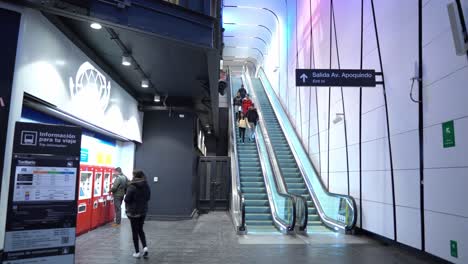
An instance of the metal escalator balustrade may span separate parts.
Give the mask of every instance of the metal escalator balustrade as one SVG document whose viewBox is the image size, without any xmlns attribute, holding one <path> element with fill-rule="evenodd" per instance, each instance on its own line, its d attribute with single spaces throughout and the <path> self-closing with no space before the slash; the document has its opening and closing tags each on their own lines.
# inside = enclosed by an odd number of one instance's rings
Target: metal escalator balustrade
<svg viewBox="0 0 468 264">
<path fill-rule="evenodd" d="M 256 96 L 262 110 L 262 114 L 275 152 L 278 163 L 289 193 L 300 195 L 307 199 L 308 209 L 308 232 L 318 232 L 327 231 L 326 226 L 335 230 L 347 231 L 354 227 L 356 220 L 356 208 L 354 200 L 348 196 L 329 193 L 324 187 L 319 178 L 310 160 L 287 117 L 262 69 L 259 72 L 260 79 L 252 79 L 253 87 L 255 90 Z M 283 131 L 288 131 L 286 136 Z M 275 110 L 271 102 L 276 106 Z M 277 119 L 278 115 L 283 119 Z"/>
</svg>

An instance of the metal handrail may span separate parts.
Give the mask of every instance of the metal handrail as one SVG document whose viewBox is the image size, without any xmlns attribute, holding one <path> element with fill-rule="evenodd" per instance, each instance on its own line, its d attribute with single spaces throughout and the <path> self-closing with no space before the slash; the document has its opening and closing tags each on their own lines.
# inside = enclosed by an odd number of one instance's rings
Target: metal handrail
<svg viewBox="0 0 468 264">
<path fill-rule="evenodd" d="M 284 133 L 286 140 L 287 140 L 294 157 L 304 179 L 307 187 L 316 207 L 320 217 L 327 226 L 336 230 L 340 229 L 344 231 L 348 231 L 353 229 L 356 223 L 357 219 L 357 208 L 356 203 L 353 197 L 347 195 L 343 195 L 330 192 L 326 189 L 323 183 L 319 177 L 319 181 L 321 186 L 326 194 L 330 196 L 340 198 L 344 198 L 353 211 L 353 222 L 349 226 L 336 220 L 331 218 L 326 215 L 316 194 L 313 189 L 312 184 L 309 179 L 306 175 L 305 169 L 302 163 L 296 150 L 291 141 L 290 134 Z M 262 78 L 259 78 L 262 83 L 264 89 L 270 103 L 273 106 L 272 98 L 274 96 L 266 91 L 263 82 Z M 278 121 L 284 132 L 285 128 L 284 120 L 277 118 Z M 259 68 L 257 72 L 257 76 L 261 73 L 266 76 L 263 68 Z M 274 107 L 272 108 L 276 115 L 278 118 L 278 110 Z M 313 170 L 317 176 L 319 175 L 316 170 L 316 168 L 312 165 Z M 281 103 L 278 107 L 281 107 L 284 113 L 286 113 Z M 269 82 L 269 81 L 266 77 L 266 81 Z M 310 158 L 307 156 L 310 162 Z"/>
<path fill-rule="evenodd" d="M 246 69 L 245 79 L 247 79 L 253 95 L 252 100 L 255 100 L 255 104 L 258 110 L 259 118 L 259 126 L 263 134 L 267 148 L 269 160 L 272 165 L 274 173 L 277 186 L 281 193 L 285 195 L 289 196 L 295 200 L 295 207 L 299 201 L 303 204 L 304 208 L 304 218 L 303 222 L 299 227 L 299 231 L 305 231 L 307 227 L 308 219 L 308 211 L 307 200 L 303 197 L 299 195 L 292 194 L 288 192 L 283 176 L 278 163 L 278 159 L 271 142 L 268 130 L 266 129 L 266 125 L 264 124 L 263 111 L 262 113 L 260 102 L 259 104 L 257 100 L 257 96 L 250 77 L 249 71 L 250 70 Z M 294 221 L 297 222 L 297 220 Z"/>
<path fill-rule="evenodd" d="M 268 162 L 271 162 L 271 156 L 268 154 L 269 150 L 268 145 L 269 143 L 271 148 L 271 143 L 268 138 L 261 137 L 262 140 L 257 135 L 256 139 L 256 143 L 260 161 L 266 185 L 268 195 L 270 202 L 272 213 L 273 218 L 275 222 L 282 227 L 279 229 L 291 233 L 295 229 L 297 212 L 296 205 L 296 198 L 293 196 L 285 192 L 283 192 L 279 186 L 276 174 L 273 170 L 273 175 L 275 180 L 274 183 L 271 183 L 266 175 L 267 174 L 267 170 L 266 166 L 267 162 L 261 154 L 262 152 L 260 148 L 261 141 L 262 141 L 266 145 L 267 151 Z M 288 223 L 284 223 L 277 215 L 276 207 L 273 201 L 272 196 L 272 192 L 269 184 L 274 184 L 278 190 L 278 195 L 286 198 L 292 201 L 293 214 L 292 215 L 292 222 L 289 226 Z M 269 134 L 265 133 L 266 130 L 262 119 L 259 119 L 257 128 L 256 129 L 263 133 L 261 136 L 267 135 Z M 245 87 L 250 87 L 250 89 L 246 88 L 248 90 L 253 93 L 253 88 L 250 81 L 250 84 Z M 275 167 L 268 163 L 272 167 L 275 171 Z M 258 135 L 257 131 L 256 134 Z M 243 83 L 246 84 L 246 82 Z"/>
<path fill-rule="evenodd" d="M 241 191 L 240 186 L 240 178 L 239 167 L 240 169 L 237 150 L 237 141 L 236 136 L 234 130 L 236 128 L 233 115 L 234 113 L 232 103 L 232 80 L 230 76 L 230 69 L 228 75 L 230 79 L 229 82 L 230 86 L 229 111 L 229 116 L 231 128 L 230 131 L 230 137 L 231 141 L 230 148 L 231 159 L 235 159 L 231 164 L 231 174 L 237 176 L 234 178 L 231 177 L 233 181 L 232 187 L 235 186 L 236 198 L 238 197 L 239 201 L 238 202 L 233 199 L 233 205 L 238 205 L 241 213 L 241 219 L 240 223 L 236 223 L 237 219 L 235 216 L 233 217 L 235 221 L 237 231 L 243 232 L 247 231 L 245 224 L 245 199 Z M 234 214 L 236 213 L 234 209 Z"/>
</svg>

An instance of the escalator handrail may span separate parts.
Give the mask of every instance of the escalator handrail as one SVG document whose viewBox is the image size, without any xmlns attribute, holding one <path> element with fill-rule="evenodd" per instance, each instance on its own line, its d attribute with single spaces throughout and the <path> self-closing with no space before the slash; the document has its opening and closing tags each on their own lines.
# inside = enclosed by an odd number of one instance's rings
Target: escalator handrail
<svg viewBox="0 0 468 264">
<path fill-rule="evenodd" d="M 304 206 L 304 219 L 303 223 L 299 226 L 299 230 L 303 231 L 306 229 L 308 220 L 308 215 L 307 200 L 303 197 L 299 195 L 292 194 L 288 192 L 283 176 L 278 163 L 278 159 L 276 153 L 273 148 L 272 143 L 270 139 L 269 133 L 264 122 L 263 114 L 261 106 L 257 99 L 258 99 L 254 88 L 252 83 L 248 69 L 247 68 L 245 76 L 251 89 L 251 93 L 253 94 L 252 101 L 255 101 L 255 105 L 258 110 L 259 119 L 258 122 L 261 132 L 262 132 L 267 149 L 269 160 L 272 165 L 275 178 L 275 183 L 280 193 L 288 196 L 292 198 L 295 202 L 294 206 L 296 207 L 297 201 L 301 201 Z M 293 222 L 297 225 L 297 219 Z M 297 217 L 297 211 L 295 215 Z"/>
<path fill-rule="evenodd" d="M 329 196 L 340 198 L 344 198 L 353 211 L 353 220 L 351 224 L 347 225 L 343 223 L 331 218 L 326 215 L 313 189 L 312 184 L 309 179 L 306 175 L 305 169 L 294 146 L 291 141 L 289 133 L 284 133 L 294 157 L 308 188 L 311 195 L 313 199 L 319 215 L 326 225 L 330 227 L 330 225 L 343 229 L 346 231 L 354 229 L 357 219 L 357 208 L 355 200 L 352 196 L 333 193 L 328 191 L 323 183 L 316 170 L 315 166 L 311 165 L 325 194 Z M 270 103 L 273 106 L 272 97 L 277 95 L 276 93 L 272 94 L 266 91 L 265 85 L 263 85 L 264 79 L 267 81 L 271 88 L 272 88 L 270 83 L 262 67 L 257 70 L 257 75 L 263 74 L 266 77 L 262 78 L 258 77 L 262 83 L 264 91 L 267 96 Z M 283 131 L 285 131 L 285 125 L 283 120 L 278 117 L 277 108 L 272 107 L 272 108 Z M 281 103 L 277 104 L 279 105 L 284 113 L 287 113 Z M 312 163 L 311 158 L 307 155 L 308 162 Z M 300 145 L 304 148 L 302 144 Z"/>
<path fill-rule="evenodd" d="M 236 187 L 236 191 L 239 198 L 239 210 L 241 210 L 241 224 L 237 227 L 238 231 L 246 231 L 245 220 L 245 199 L 240 188 L 240 171 L 239 173 L 240 168 L 239 164 L 237 148 L 237 141 L 236 136 L 234 132 L 236 128 L 234 118 L 234 112 L 232 102 L 232 80 L 230 70 L 229 72 L 229 83 L 230 87 L 229 100 L 229 117 L 232 128 L 230 132 L 231 142 L 231 156 L 233 160 L 231 168 L 231 173 L 236 173 L 236 181 L 235 183 Z"/>
<path fill-rule="evenodd" d="M 276 189 L 278 190 L 277 194 L 280 196 L 291 200 L 292 204 L 293 213 L 292 214 L 292 223 L 286 223 L 279 217 L 277 215 L 276 207 L 273 201 L 270 201 L 270 206 L 272 211 L 272 215 L 275 221 L 280 223 L 280 226 L 287 231 L 293 231 L 295 227 L 296 223 L 296 217 L 297 213 L 296 206 L 296 199 L 291 195 L 281 191 L 278 184 L 274 171 L 273 173 L 274 183 L 271 183 L 266 175 L 267 173 L 266 163 L 271 161 L 270 154 L 269 156 L 267 152 L 267 160 L 265 160 L 260 147 L 260 144 L 264 143 L 266 147 L 267 145 L 266 140 L 263 136 L 264 134 L 259 135 L 258 131 L 256 133 L 257 136 L 255 141 L 256 143 L 260 161 L 267 191 L 269 198 L 272 197 L 272 191 L 269 184 L 275 184 Z M 256 130 L 263 132 L 264 128 L 265 130 L 262 120 L 259 120 L 259 125 L 257 125 Z M 251 92 L 253 91 L 253 87 L 252 87 L 250 82 L 246 89 Z M 272 168 L 271 163 L 267 163 L 271 166 Z M 268 153 L 268 146 L 267 151 Z M 243 83 L 246 84 L 246 82 Z"/>
</svg>

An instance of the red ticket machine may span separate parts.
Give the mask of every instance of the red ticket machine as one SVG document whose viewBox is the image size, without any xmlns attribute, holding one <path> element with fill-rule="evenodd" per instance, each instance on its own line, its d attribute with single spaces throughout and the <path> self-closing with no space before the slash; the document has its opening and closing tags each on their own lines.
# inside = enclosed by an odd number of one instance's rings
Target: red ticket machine
<svg viewBox="0 0 468 264">
<path fill-rule="evenodd" d="M 114 207 L 112 197 L 110 192 L 112 181 L 112 168 L 107 168 L 107 166 L 104 170 L 103 192 L 103 196 L 105 205 L 104 210 L 103 224 L 105 224 L 113 221 L 114 215 L 111 213 L 114 211 Z"/>
<path fill-rule="evenodd" d="M 91 229 L 91 224 L 92 204 L 91 204 L 94 169 L 93 167 L 84 165 L 80 165 L 80 178 L 79 187 L 78 209 L 76 231 L 77 235 L 83 234 Z"/>
<path fill-rule="evenodd" d="M 104 173 L 102 167 L 94 167 L 95 170 L 94 177 L 92 204 L 91 227 L 91 229 L 94 229 L 98 227 L 102 221 L 101 221 L 103 213 L 103 204 L 102 191 L 103 175 Z"/>
</svg>

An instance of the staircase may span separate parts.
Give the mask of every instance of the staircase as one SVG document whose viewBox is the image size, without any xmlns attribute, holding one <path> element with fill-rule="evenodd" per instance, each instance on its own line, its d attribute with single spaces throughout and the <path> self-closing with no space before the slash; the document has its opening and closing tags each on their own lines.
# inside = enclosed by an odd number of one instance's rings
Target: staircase
<svg viewBox="0 0 468 264">
<path fill-rule="evenodd" d="M 250 141 L 248 138 L 248 131 L 246 131 L 245 143 L 240 143 L 239 130 L 236 126 L 235 128 L 237 143 L 237 151 L 238 155 L 241 191 L 243 193 L 245 200 L 245 216 L 247 229 L 249 233 L 277 233 L 279 232 L 274 225 L 272 218 L 270 206 L 263 176 L 261 166 L 255 141 Z M 232 79 L 234 93 L 238 87 L 239 88 L 241 83 L 239 78 L 234 78 Z"/>
<path fill-rule="evenodd" d="M 308 191 L 303 178 L 297 165 L 291 150 L 273 110 L 260 80 L 252 77 L 253 90 L 254 89 L 257 97 L 256 100 L 260 105 L 265 125 L 272 143 L 273 148 L 277 157 L 278 164 L 284 178 L 288 193 L 292 194 L 301 195 L 307 199 L 308 209 L 308 233 L 327 232 L 332 232 L 321 222 L 314 204 Z"/>
</svg>

